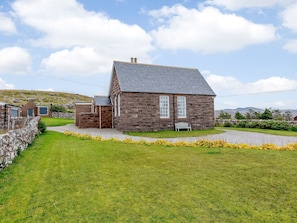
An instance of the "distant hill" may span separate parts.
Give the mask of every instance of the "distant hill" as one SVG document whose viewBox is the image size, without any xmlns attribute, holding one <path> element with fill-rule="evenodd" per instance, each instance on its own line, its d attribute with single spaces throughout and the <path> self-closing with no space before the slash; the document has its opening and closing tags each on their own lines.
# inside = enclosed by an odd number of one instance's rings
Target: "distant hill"
<svg viewBox="0 0 297 223">
<path fill-rule="evenodd" d="M 80 102 L 92 102 L 93 98 L 91 97 L 77 94 L 61 92 L 47 91 L 24 90 L 0 90 L 0 102 L 1 102 L 18 106 L 21 106 L 27 103 L 29 98 L 33 98 L 36 104 L 39 105 L 50 105 L 50 104 L 63 106 L 64 107 L 69 110 L 74 110 L 74 107 L 75 103 Z"/>
<path fill-rule="evenodd" d="M 263 109 L 252 107 L 246 107 L 244 108 L 227 109 L 217 110 L 215 110 L 215 117 L 218 117 L 221 111 L 229 113 L 233 118 L 235 115 L 235 114 L 237 111 L 244 115 L 245 114 L 251 109 L 254 111 L 258 112 L 262 112 L 261 113 L 265 110 Z M 293 117 L 297 116 L 297 110 L 291 109 L 281 109 L 279 110 L 283 113 L 287 111 L 290 111 L 292 113 Z"/>
</svg>

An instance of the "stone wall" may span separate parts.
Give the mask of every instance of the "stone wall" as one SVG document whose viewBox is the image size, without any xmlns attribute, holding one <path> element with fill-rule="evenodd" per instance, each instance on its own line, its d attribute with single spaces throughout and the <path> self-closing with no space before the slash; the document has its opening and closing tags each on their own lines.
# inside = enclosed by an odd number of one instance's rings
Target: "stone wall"
<svg viewBox="0 0 297 223">
<path fill-rule="evenodd" d="M 77 126 L 80 128 L 99 128 L 100 126 L 99 118 L 99 114 L 90 112 L 83 112 L 79 113 L 79 122 Z"/>
<path fill-rule="evenodd" d="M 244 121 L 252 122 L 256 121 L 254 122 L 269 121 L 273 121 L 277 122 L 277 120 L 269 120 L 253 119 L 249 120 L 245 119 L 241 120 L 233 119 L 221 119 L 217 118 L 215 122 L 215 125 L 218 126 L 224 126 L 225 123 L 231 123 L 233 127 L 235 125 L 236 125 L 241 122 Z M 290 125 L 297 126 L 297 121 L 287 121 L 287 123 Z M 280 121 L 282 122 L 286 122 L 286 121 Z"/>
<path fill-rule="evenodd" d="M 31 144 L 38 133 L 38 124 L 40 117 L 35 117 L 23 128 L 15 130 L 11 130 L 6 133 L 7 134 L 0 135 L 0 169 L 2 169 L 9 164 L 13 162 L 11 161 L 17 156 L 19 152 L 24 150 Z"/>
<path fill-rule="evenodd" d="M 178 122 L 187 122 L 191 125 L 193 130 L 214 128 L 214 101 L 212 96 L 198 95 L 180 95 L 186 97 L 186 108 L 187 118 L 178 118 L 177 109 L 177 95 L 169 94 L 143 93 L 122 93 L 121 96 L 120 108 L 121 108 L 120 116 L 114 117 L 114 128 L 115 128 L 121 131 L 147 131 L 170 130 L 174 130 L 174 124 Z M 160 114 L 159 99 L 161 95 L 169 96 L 169 107 L 170 117 L 168 118 L 160 118 Z"/>
<path fill-rule="evenodd" d="M 65 112 L 67 113 L 59 112 L 52 112 L 51 115 L 52 118 L 58 118 L 71 119 L 75 119 L 75 113 L 71 113 Z"/>
</svg>

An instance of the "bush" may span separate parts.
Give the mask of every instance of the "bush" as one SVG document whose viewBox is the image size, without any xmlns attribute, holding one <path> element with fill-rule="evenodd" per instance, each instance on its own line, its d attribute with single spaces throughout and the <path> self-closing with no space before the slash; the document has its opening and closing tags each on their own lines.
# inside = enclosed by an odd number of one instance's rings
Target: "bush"
<svg viewBox="0 0 297 223">
<path fill-rule="evenodd" d="M 224 125 L 224 127 L 232 127 L 232 123 L 230 122 L 225 122 Z"/>
<path fill-rule="evenodd" d="M 39 134 L 40 133 L 44 133 L 46 129 L 46 125 L 43 121 L 39 120 L 38 125 Z"/>
<path fill-rule="evenodd" d="M 291 131 L 297 131 L 297 126 L 293 125 L 291 125 L 289 129 Z"/>
<path fill-rule="evenodd" d="M 241 121 L 237 123 L 236 127 L 241 128 L 246 128 L 247 122 L 248 121 Z"/>
<path fill-rule="evenodd" d="M 66 110 L 63 106 L 55 105 L 51 105 L 51 109 L 49 109 L 53 112 L 66 112 Z"/>
<path fill-rule="evenodd" d="M 248 122 L 246 125 L 246 128 L 259 128 L 259 122 L 255 121 L 250 121 L 252 122 Z"/>
</svg>

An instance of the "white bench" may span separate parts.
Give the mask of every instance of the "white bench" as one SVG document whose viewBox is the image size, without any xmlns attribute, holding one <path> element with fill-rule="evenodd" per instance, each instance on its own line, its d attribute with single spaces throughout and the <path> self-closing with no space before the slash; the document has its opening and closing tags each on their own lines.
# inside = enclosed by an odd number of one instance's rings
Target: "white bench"
<svg viewBox="0 0 297 223">
<path fill-rule="evenodd" d="M 183 122 L 177 122 L 179 123 L 175 123 L 175 131 L 179 131 L 181 129 L 187 129 L 189 131 L 193 130 L 191 129 L 191 125 L 187 124 L 189 123 Z"/>
</svg>

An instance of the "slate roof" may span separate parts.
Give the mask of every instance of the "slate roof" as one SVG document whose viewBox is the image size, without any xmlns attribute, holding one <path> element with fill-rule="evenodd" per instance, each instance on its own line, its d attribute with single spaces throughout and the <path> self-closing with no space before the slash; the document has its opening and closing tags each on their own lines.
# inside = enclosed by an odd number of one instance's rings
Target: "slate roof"
<svg viewBox="0 0 297 223">
<path fill-rule="evenodd" d="M 215 96 L 215 94 L 201 74 L 197 69 L 174 67 L 155 65 L 114 61 L 114 68 L 116 72 L 119 82 L 120 86 L 122 92 L 132 92 L 155 93 L 182 94 L 189 94 L 210 95 Z"/>
<path fill-rule="evenodd" d="M 107 106 L 111 105 L 111 102 L 109 97 L 107 96 L 94 96 L 94 101 L 96 106 Z"/>
</svg>

